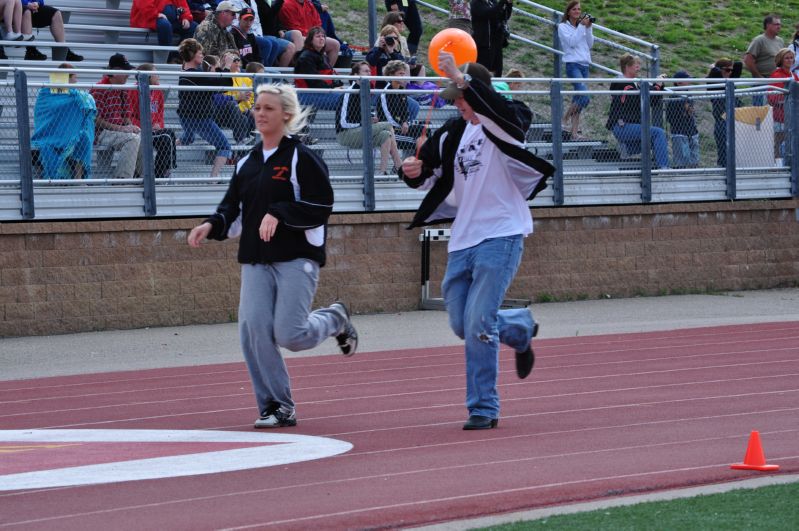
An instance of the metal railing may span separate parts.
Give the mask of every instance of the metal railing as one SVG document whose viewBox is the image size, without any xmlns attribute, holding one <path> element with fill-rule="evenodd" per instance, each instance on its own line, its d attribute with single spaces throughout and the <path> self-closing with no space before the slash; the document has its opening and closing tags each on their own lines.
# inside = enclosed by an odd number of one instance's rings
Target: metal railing
<svg viewBox="0 0 799 531">
<path fill-rule="evenodd" d="M 791 155 L 799 152 L 799 84 L 785 79 L 787 88 L 779 90 L 754 80 L 693 79 L 690 85 L 656 93 L 647 84 L 674 80 L 639 79 L 641 91 L 624 91 L 625 96 L 641 96 L 640 134 L 633 138 L 605 128 L 611 99 L 621 94 L 607 90 L 609 79 L 587 79 L 588 91 L 569 90 L 572 80 L 561 78 L 506 79 L 523 85 L 507 94 L 526 103 L 535 113 L 525 144 L 528 150 L 554 163 L 557 169 L 550 186 L 533 201 L 532 206 L 549 206 L 779 198 L 798 197 L 799 159 Z M 33 110 L 44 89 L 101 90 L 109 85 L 49 83 L 46 74 L 57 69 L 13 69 L 0 85 L 0 160 L 0 220 L 93 218 L 203 215 L 213 210 L 223 194 L 234 166 L 226 164 L 217 176 L 208 175 L 220 148 L 199 139 L 176 143 L 176 166 L 169 175 L 156 175 L 157 151 L 151 150 L 153 126 L 150 120 L 150 92 L 165 93 L 165 125 L 180 139 L 186 139 L 186 127 L 178 113 L 180 94 L 188 88 L 177 84 L 180 71 L 137 72 L 141 126 L 141 158 L 136 175 L 114 179 L 100 162 L 112 149 L 95 145 L 91 152 L 90 167 L 91 179 L 58 179 L 44 173 L 40 154 L 30 142 L 38 122 Z M 333 106 L 318 107 L 307 142 L 327 162 L 336 194 L 336 212 L 411 210 L 417 207 L 423 194 L 405 186 L 391 169 L 397 160 L 382 160 L 374 132 L 379 127 L 397 142 L 401 157 L 412 155 L 421 126 L 435 129 L 458 111 L 437 101 L 411 105 L 408 132 L 381 124 L 389 119 L 379 115 L 379 125 L 373 124 L 370 112 L 380 104 L 380 96 L 430 97 L 435 91 L 420 89 L 413 90 L 373 89 L 366 80 L 388 81 L 392 78 L 338 76 L 346 84 L 361 79 L 360 88 L 339 90 L 300 90 L 301 95 L 335 95 Z M 358 94 L 362 119 L 358 133 L 346 135 L 336 129 L 336 102 L 346 94 Z M 583 113 L 583 137 L 577 140 L 564 131 L 560 120 L 569 97 L 587 95 L 592 101 Z M 696 145 L 679 133 L 680 125 L 670 118 L 671 107 L 689 104 L 697 131 Z M 253 139 L 224 128 L 233 161 L 251 150 Z M 767 92 L 783 97 L 782 117 L 775 114 L 776 107 L 744 105 L 752 94 Z M 264 81 L 292 81 L 295 75 L 273 72 L 255 76 L 244 74 L 196 74 L 208 77 L 253 76 L 253 87 Z M 190 89 L 200 91 L 247 93 L 253 89 L 217 86 Z M 676 163 L 686 141 L 693 147 L 697 158 Z M 104 70 L 75 70 L 83 79 L 109 72 Z M 669 168 L 657 168 L 664 145 Z M 162 85 L 150 85 L 149 74 L 160 74 Z M 133 83 L 115 88 L 136 89 Z M 106 160 L 114 167 L 114 156 Z"/>
</svg>

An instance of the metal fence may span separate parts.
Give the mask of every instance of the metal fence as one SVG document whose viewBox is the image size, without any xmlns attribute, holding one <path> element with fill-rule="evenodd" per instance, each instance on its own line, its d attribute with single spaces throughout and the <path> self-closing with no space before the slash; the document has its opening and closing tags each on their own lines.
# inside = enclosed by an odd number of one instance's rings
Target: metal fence
<svg viewBox="0 0 799 531">
<path fill-rule="evenodd" d="M 261 74 L 191 74 L 211 81 L 211 87 L 180 83 L 181 71 L 131 72 L 128 80 L 97 84 L 104 74 L 121 72 L 97 70 L 58 70 L 79 75 L 71 83 L 49 78 L 52 69 L 10 70 L 0 86 L 0 157 L 0 220 L 204 215 L 213 210 L 222 196 L 236 160 L 248 153 L 258 138 L 246 104 L 259 82 L 292 81 L 294 75 L 276 72 Z M 514 85 L 504 94 L 527 103 L 535 116 L 526 136 L 526 148 L 558 167 L 551 184 L 531 205 L 548 206 L 778 198 L 797 197 L 799 137 L 795 132 L 799 119 L 799 86 L 793 81 L 780 90 L 753 80 L 665 80 L 667 91 L 652 91 L 649 84 L 660 80 L 641 80 L 641 91 L 624 91 L 624 97 L 640 97 L 641 123 L 632 135 L 606 128 L 611 99 L 622 94 L 608 90 L 610 79 L 585 80 L 589 90 L 573 91 L 570 79 L 505 79 Z M 299 89 L 302 101 L 315 103 L 314 120 L 302 138 L 327 162 L 335 191 L 337 212 L 409 210 L 416 208 L 423 194 L 400 183 L 394 169 L 401 159 L 415 152 L 415 139 L 425 127 L 432 131 L 457 114 L 456 108 L 435 99 L 432 88 L 402 88 L 406 82 L 422 83 L 420 78 L 339 76 L 345 87 L 339 90 Z M 574 97 L 591 98 L 582 115 L 580 136 L 574 138 L 560 120 Z M 136 128 L 108 126 L 120 116 L 137 115 Z M 752 106 L 752 98 L 764 95 L 769 105 Z M 690 82 L 688 86 L 674 87 L 675 81 Z M 248 79 L 227 85 L 232 77 Z"/>
</svg>

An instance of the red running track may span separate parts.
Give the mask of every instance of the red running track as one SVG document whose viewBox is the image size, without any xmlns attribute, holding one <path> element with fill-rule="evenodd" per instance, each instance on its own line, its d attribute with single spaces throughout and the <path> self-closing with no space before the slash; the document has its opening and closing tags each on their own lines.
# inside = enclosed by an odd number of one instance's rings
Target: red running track
<svg viewBox="0 0 799 531">
<path fill-rule="evenodd" d="M 353 444 L 349 452 L 312 461 L 197 476 L 0 492 L 0 529 L 190 529 L 321 529 L 402 527 L 665 489 L 749 478 L 758 473 L 730 470 L 729 464 L 742 461 L 751 429 L 760 431 L 767 459 L 786 473 L 799 472 L 799 321 L 632 334 L 538 340 L 536 368 L 527 380 L 517 380 L 512 351 L 500 352 L 502 411 L 498 430 L 465 432 L 460 428 L 465 418 L 462 349 L 451 347 L 358 354 L 354 358 L 318 357 L 288 359 L 300 419 L 297 427 L 267 432 L 328 437 Z M 99 374 L 0 383 L 0 431 L 36 428 L 213 430 L 266 433 L 250 428 L 256 415 L 244 363 Z M 81 444 L 24 448 L 0 441 L 0 478 L 21 468 L 40 469 L 60 467 L 81 455 Z M 126 445 L 84 446 L 96 463 L 203 450 L 187 448 Z"/>
</svg>

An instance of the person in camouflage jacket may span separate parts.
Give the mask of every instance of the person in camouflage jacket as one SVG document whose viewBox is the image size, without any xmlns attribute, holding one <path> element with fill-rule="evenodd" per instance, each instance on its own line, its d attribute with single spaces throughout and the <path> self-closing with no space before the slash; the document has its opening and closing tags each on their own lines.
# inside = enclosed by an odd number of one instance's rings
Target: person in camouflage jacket
<svg viewBox="0 0 799 531">
<path fill-rule="evenodd" d="M 201 45 L 206 55 L 214 55 L 220 57 L 228 50 L 237 50 L 235 39 L 228 29 L 232 24 L 239 10 L 232 2 L 224 1 L 219 3 L 216 9 L 211 15 L 207 16 L 197 28 L 194 37 Z"/>
</svg>

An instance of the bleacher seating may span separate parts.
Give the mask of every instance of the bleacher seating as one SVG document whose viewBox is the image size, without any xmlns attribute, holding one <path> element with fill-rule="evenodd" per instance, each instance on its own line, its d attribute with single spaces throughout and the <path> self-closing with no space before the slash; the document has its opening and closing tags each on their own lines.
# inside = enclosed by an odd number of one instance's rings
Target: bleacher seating
<svg viewBox="0 0 799 531">
<path fill-rule="evenodd" d="M 149 30 L 129 27 L 129 12 L 132 0 L 60 0 L 57 4 L 64 14 L 68 44 L 86 59 L 74 66 L 79 68 L 102 69 L 106 67 L 109 55 L 117 51 L 124 53 L 132 64 L 155 62 L 163 85 L 176 85 L 178 66 L 164 63 L 168 50 L 157 46 L 155 34 Z M 363 150 L 343 148 L 336 140 L 333 111 L 319 111 L 311 128 L 311 135 L 319 141 L 311 147 L 325 158 L 333 178 L 344 181 L 361 179 L 363 172 Z M 193 144 L 178 146 L 178 169 L 173 172 L 173 177 L 207 177 L 214 150 L 213 146 L 198 138 Z M 33 108 L 41 83 L 46 82 L 48 73 L 29 69 L 55 67 L 63 61 L 57 60 L 31 62 L 23 60 L 24 48 L 5 47 L 9 60 L 0 61 L 0 66 L 24 67 L 28 70 L 30 115 L 32 128 Z M 552 158 L 551 122 L 534 123 L 527 136 L 527 148 L 543 158 Z M 574 142 L 563 142 L 564 159 L 594 162 L 594 153 L 601 153 L 606 147 L 598 140 Z M 176 131 L 177 137 L 181 138 L 181 124 L 176 112 L 178 97 L 177 89 L 166 90 L 166 126 Z M 12 145 L 4 150 L 0 146 L 0 160 L 5 163 L 0 178 L 16 178 L 18 174 L 18 156 Z M 433 109 L 430 115 L 430 126 L 433 130 L 457 112 L 452 106 Z M 53 40 L 47 28 L 37 31 L 35 45 L 50 56 L 48 46 Z M 3 114 L 0 127 L 16 128 L 16 117 L 7 111 Z M 99 81 L 100 73 L 79 73 L 80 83 L 93 83 Z M 235 157 L 246 153 L 251 147 L 244 145 L 236 145 L 226 129 Z M 11 144 L 13 135 L 0 134 L 0 144 Z M 0 94 L 0 102 L 14 97 L 12 85 L 7 94 Z M 101 168 L 94 164 L 94 178 L 105 178 Z M 423 107 L 418 119 L 425 119 L 428 115 L 428 109 Z M 95 148 L 94 159 L 103 156 L 102 149 Z M 227 165 L 222 175 L 230 175 L 233 167 Z M 8 80 L 6 71 L 0 74 Z"/>
</svg>

